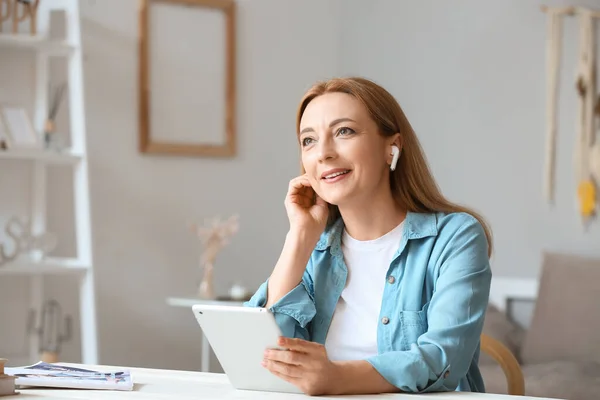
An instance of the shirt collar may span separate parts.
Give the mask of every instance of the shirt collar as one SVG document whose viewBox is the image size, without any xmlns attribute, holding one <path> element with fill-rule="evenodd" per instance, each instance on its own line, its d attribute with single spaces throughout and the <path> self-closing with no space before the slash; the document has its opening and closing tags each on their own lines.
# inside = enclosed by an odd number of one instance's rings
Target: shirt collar
<svg viewBox="0 0 600 400">
<path fill-rule="evenodd" d="M 437 216 L 433 213 L 420 213 L 408 212 L 404 222 L 403 235 L 408 239 L 418 239 L 430 236 L 436 236 L 438 232 L 437 223 Z M 315 248 L 318 250 L 324 250 L 331 246 L 333 251 L 338 251 L 341 247 L 341 238 L 344 226 L 342 218 L 340 217 L 330 225 L 323 233 Z"/>
</svg>

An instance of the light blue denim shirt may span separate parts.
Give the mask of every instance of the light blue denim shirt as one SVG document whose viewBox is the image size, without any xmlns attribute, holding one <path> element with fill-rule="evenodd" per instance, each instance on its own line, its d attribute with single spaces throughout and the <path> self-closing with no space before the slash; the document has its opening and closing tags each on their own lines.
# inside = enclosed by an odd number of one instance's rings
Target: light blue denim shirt
<svg viewBox="0 0 600 400">
<path fill-rule="evenodd" d="M 440 214 L 408 213 L 404 225 L 402 239 L 387 272 L 377 331 L 378 354 L 366 360 L 388 381 L 402 391 L 417 393 L 439 391 L 485 391 L 483 380 L 478 367 L 480 341 L 489 295 L 491 276 L 488 254 L 488 244 L 483 228 L 475 218 L 465 213 Z M 341 248 L 343 220 L 339 219 L 324 231 L 310 258 L 301 283 L 289 292 L 270 308 L 284 336 L 300 338 L 324 344 L 336 305 L 345 286 L 348 274 Z M 245 305 L 252 307 L 264 307 L 267 299 L 267 279 Z"/>
</svg>

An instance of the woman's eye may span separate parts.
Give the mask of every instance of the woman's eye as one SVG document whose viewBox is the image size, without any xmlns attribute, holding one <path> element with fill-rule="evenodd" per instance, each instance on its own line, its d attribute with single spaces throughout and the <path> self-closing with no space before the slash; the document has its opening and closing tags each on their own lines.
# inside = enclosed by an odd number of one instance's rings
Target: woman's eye
<svg viewBox="0 0 600 400">
<path fill-rule="evenodd" d="M 342 127 L 336 132 L 340 135 L 349 135 L 355 133 L 353 132 L 355 131 L 350 128 L 346 127 Z"/>
<path fill-rule="evenodd" d="M 305 146 L 309 145 L 312 141 L 313 139 L 309 137 L 302 139 L 302 145 Z"/>
</svg>

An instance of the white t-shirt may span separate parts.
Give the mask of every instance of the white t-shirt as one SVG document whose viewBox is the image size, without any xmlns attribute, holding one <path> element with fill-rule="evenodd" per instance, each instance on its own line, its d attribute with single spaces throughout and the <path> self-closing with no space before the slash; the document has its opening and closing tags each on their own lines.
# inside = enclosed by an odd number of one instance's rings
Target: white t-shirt
<svg viewBox="0 0 600 400">
<path fill-rule="evenodd" d="M 377 328 L 384 288 L 386 283 L 386 275 L 393 257 L 398 249 L 403 229 L 403 222 L 391 231 L 379 238 L 367 241 L 360 241 L 353 238 L 344 230 L 342 240 L 342 248 L 345 262 L 348 269 L 348 277 L 346 285 L 336 306 L 325 344 L 328 356 L 332 361 L 347 360 L 361 360 L 377 354 Z"/>
</svg>

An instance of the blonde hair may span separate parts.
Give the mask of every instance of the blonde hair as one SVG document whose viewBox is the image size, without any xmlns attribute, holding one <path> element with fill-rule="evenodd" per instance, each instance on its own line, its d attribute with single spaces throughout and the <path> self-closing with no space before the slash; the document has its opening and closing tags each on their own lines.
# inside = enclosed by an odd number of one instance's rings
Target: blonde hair
<svg viewBox="0 0 600 400">
<path fill-rule="evenodd" d="M 383 88 L 370 80 L 358 77 L 336 78 L 316 83 L 306 92 L 301 101 L 297 112 L 296 129 L 299 134 L 301 118 L 308 104 L 315 98 L 326 93 L 337 92 L 347 93 L 360 101 L 366 108 L 378 127 L 381 134 L 385 136 L 391 136 L 399 132 L 402 138 L 402 151 L 398 162 L 398 166 L 390 175 L 390 183 L 393 195 L 396 201 L 409 212 L 422 213 L 433 213 L 438 212 L 447 213 L 462 212 L 470 214 L 479 221 L 483 228 L 488 242 L 488 257 L 492 254 L 492 237 L 491 230 L 483 217 L 476 212 L 466 207 L 451 202 L 444 197 L 436 183 L 427 163 L 423 150 L 412 127 L 400 106 L 393 96 Z M 340 216 L 338 207 L 330 204 L 330 222 Z"/>
</svg>

